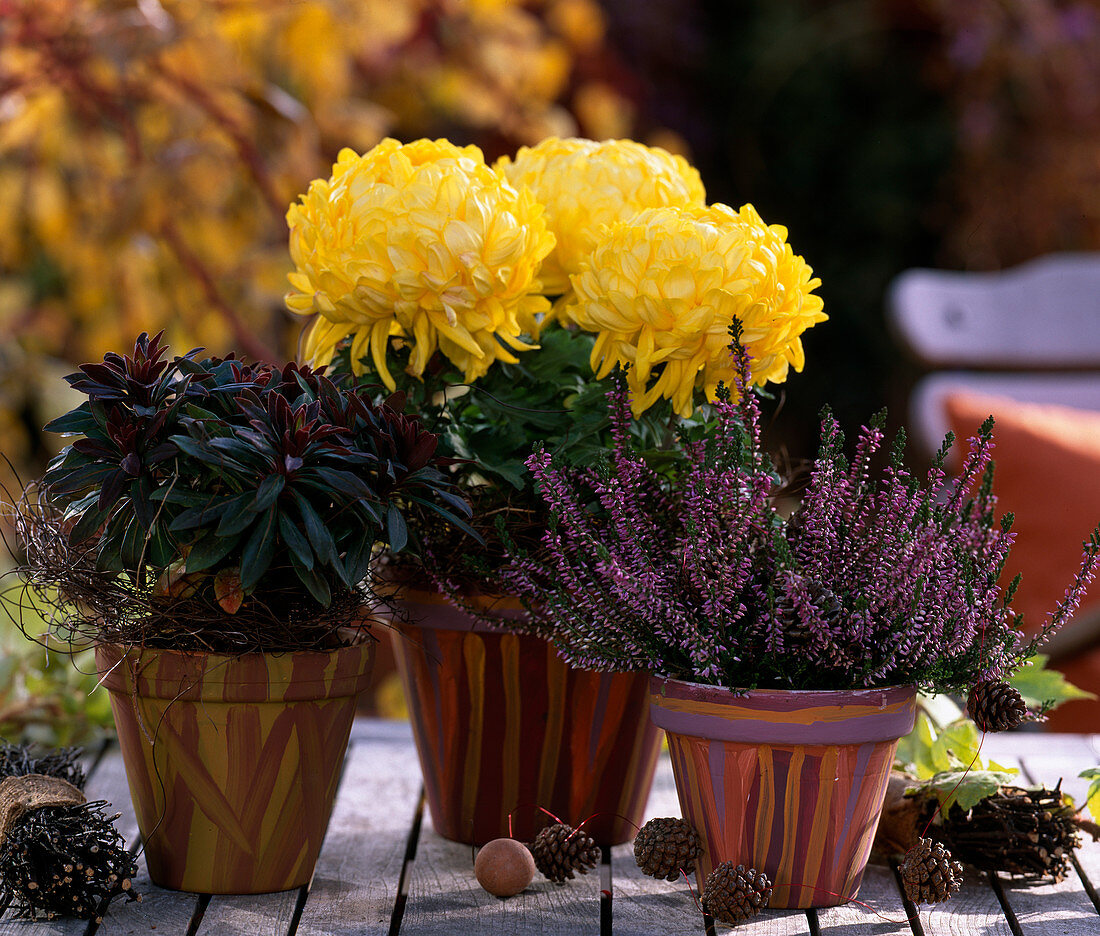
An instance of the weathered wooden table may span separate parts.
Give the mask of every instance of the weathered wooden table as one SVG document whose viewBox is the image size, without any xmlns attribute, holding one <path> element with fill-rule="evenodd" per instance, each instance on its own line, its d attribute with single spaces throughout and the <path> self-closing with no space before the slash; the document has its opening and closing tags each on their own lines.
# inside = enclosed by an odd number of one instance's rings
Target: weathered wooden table
<svg viewBox="0 0 1100 936">
<path fill-rule="evenodd" d="M 619 936 L 704 934 L 704 920 L 684 882 L 653 881 L 636 869 L 630 844 L 613 848 L 598 871 L 558 887 L 540 878 L 523 894 L 503 901 L 486 894 L 473 879 L 473 850 L 436 836 L 424 808 L 418 763 L 407 724 L 363 719 L 355 726 L 336 807 L 312 885 L 297 892 L 244 897 L 203 897 L 158 889 L 141 873 L 136 885 L 143 894 L 142 903 L 114 903 L 101 926 L 75 921 L 30 924 L 5 918 L 0 925 L 3 934 L 156 934 L 250 934 L 301 936 L 380 934 L 615 934 Z M 1087 842 L 1076 855 L 1075 873 L 1058 885 L 1023 885 L 1003 876 L 968 875 L 965 889 L 939 908 L 917 910 L 902 900 L 894 870 L 885 864 L 869 866 L 857 903 L 822 911 L 773 911 L 737 928 L 737 936 L 893 936 L 948 934 L 952 936 L 1100 936 L 1100 843 Z M 1100 762 L 1100 737 L 1017 734 L 988 737 L 983 752 L 1024 769 L 1026 778 L 1051 784 L 1064 777 L 1063 787 L 1081 801 L 1086 784 L 1076 774 Z M 138 835 L 118 750 L 108 750 L 94 766 L 89 782 L 89 797 L 109 799 L 121 813 L 120 828 L 129 841 Z M 680 814 L 667 755 L 660 762 L 647 816 Z"/>
</svg>

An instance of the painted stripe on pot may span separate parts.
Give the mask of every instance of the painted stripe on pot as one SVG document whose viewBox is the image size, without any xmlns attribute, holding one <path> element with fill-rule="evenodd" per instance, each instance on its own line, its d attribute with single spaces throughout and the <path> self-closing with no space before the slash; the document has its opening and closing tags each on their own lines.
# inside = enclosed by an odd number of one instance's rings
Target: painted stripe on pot
<svg viewBox="0 0 1100 936">
<path fill-rule="evenodd" d="M 759 868 L 775 880 L 772 907 L 830 906 L 845 901 L 856 893 L 874 836 L 897 739 L 840 744 L 808 744 L 741 742 L 669 731 L 669 744 L 683 813 L 700 831 L 706 850 L 699 864 L 699 883 L 720 862 L 730 860 Z M 876 721 L 883 710 L 911 708 L 915 695 L 912 687 L 861 695 L 847 710 L 864 712 L 863 718 Z M 733 723 L 735 732 L 743 727 L 732 719 L 717 719 L 710 713 L 693 724 Z M 752 721 L 758 725 L 771 716 L 775 701 L 770 699 Z M 667 711 L 653 692 L 653 715 L 660 724 Z M 816 722 L 816 705 L 804 716 L 809 724 Z M 741 698 L 736 711 L 757 700 Z"/>
<path fill-rule="evenodd" d="M 240 658 L 217 662 L 205 671 L 178 652 L 125 651 L 116 647 L 97 647 L 97 665 L 108 686 L 151 877 L 161 886 L 203 893 L 255 893 L 299 887 L 309 880 L 322 842 L 355 709 L 355 695 L 331 695 L 368 682 L 374 646 L 370 643 L 325 654 L 308 653 L 304 662 L 289 654 L 264 660 Z M 317 685 L 319 675 L 328 681 L 328 690 L 312 699 L 294 698 L 285 706 L 280 696 L 297 695 L 278 680 L 288 672 L 302 673 L 307 684 Z M 267 698 L 255 699 L 255 679 L 262 670 L 277 676 Z M 140 696 L 141 686 L 158 693 L 182 684 L 188 688 L 183 697 Z M 242 659 L 247 701 L 242 701 L 231 676 Z M 361 672 L 350 672 L 344 661 L 322 661 L 323 656 L 347 656 Z"/>
<path fill-rule="evenodd" d="M 915 703 L 910 695 L 893 699 L 884 692 L 859 704 L 833 709 L 826 706 L 808 708 L 798 712 L 787 711 L 785 706 L 774 706 L 772 698 L 758 698 L 755 692 L 746 697 L 731 696 L 731 703 L 696 702 L 666 697 L 655 691 L 651 696 L 651 716 L 656 724 L 667 731 L 731 741 L 755 743 L 841 743 L 886 740 L 903 736 L 909 732 L 915 722 Z"/>
<path fill-rule="evenodd" d="M 463 781 L 463 804 L 461 816 L 462 828 L 473 827 L 475 811 L 479 795 L 479 782 L 481 770 L 481 758 L 485 724 L 485 645 L 480 635 L 468 633 L 463 641 L 463 653 L 466 669 L 470 711 Z"/>
<path fill-rule="evenodd" d="M 568 668 L 546 641 L 531 636 L 396 623 L 395 627 L 408 638 L 397 641 L 396 655 L 406 688 L 433 824 L 440 834 L 459 841 L 478 842 L 508 834 L 508 814 L 514 811 L 514 836 L 526 840 L 551 821 L 536 809 L 540 805 L 573 824 L 597 815 L 585 828 L 604 844 L 632 839 L 641 818 L 659 748 L 659 733 L 648 720 L 648 677 L 641 674 L 601 674 Z M 430 658 L 426 650 L 433 645 L 439 648 Z"/>
<path fill-rule="evenodd" d="M 504 735 L 503 764 L 519 764 L 521 756 L 521 737 L 524 708 L 519 669 L 519 638 L 512 633 L 501 636 L 500 645 L 505 704 L 504 709 Z M 519 803 L 519 770 L 503 770 L 503 796 L 501 802 L 501 826 L 507 828 L 510 808 L 507 804 Z"/>
<path fill-rule="evenodd" d="M 565 693 L 567 673 L 551 644 L 547 643 L 545 648 L 546 698 L 547 720 L 540 755 L 539 778 L 537 788 L 536 804 L 552 810 L 548 804 L 553 801 L 565 714 Z"/>
</svg>

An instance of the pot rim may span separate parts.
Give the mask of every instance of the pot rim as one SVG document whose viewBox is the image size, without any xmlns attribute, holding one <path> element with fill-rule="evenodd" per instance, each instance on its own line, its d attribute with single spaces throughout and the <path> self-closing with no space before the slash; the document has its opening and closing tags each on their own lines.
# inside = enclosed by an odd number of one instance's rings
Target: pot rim
<svg viewBox="0 0 1100 936">
<path fill-rule="evenodd" d="M 918 687 L 915 683 L 892 684 L 888 686 L 851 689 L 805 689 L 763 688 L 747 689 L 733 688 L 671 677 L 664 677 L 651 674 L 651 688 L 656 684 L 673 683 L 700 690 L 710 690 L 734 694 L 736 698 L 748 698 L 773 694 L 792 695 L 798 697 L 808 697 L 812 695 L 835 695 L 846 694 L 855 695 L 871 693 L 891 693 L 911 690 L 916 692 Z"/>
<path fill-rule="evenodd" d="M 353 643 L 328 650 L 283 651 L 274 653 L 256 652 L 236 655 L 199 651 L 177 650 L 102 642 L 95 645 L 95 658 L 100 681 L 109 691 L 175 701 L 258 701 L 257 690 L 267 690 L 271 701 L 299 701 L 355 695 L 367 688 L 371 680 L 377 639 L 364 634 Z"/>
<path fill-rule="evenodd" d="M 819 745 L 894 741 L 911 732 L 916 720 L 916 685 L 853 690 L 753 690 L 738 696 L 733 689 L 651 676 L 650 689 L 650 715 L 655 724 L 672 734 L 747 744 L 798 744 Z"/>
</svg>

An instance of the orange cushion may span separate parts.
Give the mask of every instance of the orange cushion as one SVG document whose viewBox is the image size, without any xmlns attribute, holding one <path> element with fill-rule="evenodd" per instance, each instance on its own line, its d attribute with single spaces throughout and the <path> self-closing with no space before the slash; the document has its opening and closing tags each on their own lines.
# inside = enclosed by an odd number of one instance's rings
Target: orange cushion
<svg viewBox="0 0 1100 936">
<path fill-rule="evenodd" d="M 1024 628 L 1034 632 L 1046 619 L 1047 612 L 1053 611 L 1073 578 L 1081 558 L 1081 545 L 1100 519 L 1100 413 L 1063 406 L 1022 402 L 1003 397 L 959 391 L 945 400 L 949 423 L 957 438 L 956 451 L 967 452 L 966 441 L 990 413 L 995 419 L 993 456 L 996 464 L 994 487 L 1000 512 L 1014 512 L 1017 538 L 1005 569 L 1005 584 L 1018 572 L 1024 577 L 1012 606 L 1024 616 Z M 1100 702 L 1068 702 L 1052 719 L 1051 726 L 1065 730 L 1100 731 Z M 1100 644 L 1075 656 L 1074 675 L 1081 687 L 1100 695 Z M 1098 576 L 1077 615 L 1081 616 L 1100 607 L 1100 580 Z"/>
</svg>

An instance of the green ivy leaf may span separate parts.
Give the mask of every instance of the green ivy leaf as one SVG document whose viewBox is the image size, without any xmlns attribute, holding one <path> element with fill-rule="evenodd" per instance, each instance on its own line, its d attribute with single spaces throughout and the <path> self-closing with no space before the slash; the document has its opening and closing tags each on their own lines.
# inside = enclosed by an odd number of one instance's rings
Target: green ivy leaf
<svg viewBox="0 0 1100 936">
<path fill-rule="evenodd" d="M 924 779 L 931 777 L 936 771 L 932 761 L 931 750 L 936 738 L 936 732 L 931 720 L 924 712 L 918 712 L 915 726 L 912 732 L 900 740 L 895 761 L 907 772 Z"/>
<path fill-rule="evenodd" d="M 956 803 L 965 811 L 969 811 L 978 803 L 997 792 L 1002 785 L 1011 784 L 1014 780 L 1013 775 L 1007 772 L 997 771 L 971 770 L 972 771 L 946 771 L 937 773 L 924 783 L 911 789 L 920 789 L 934 794 L 941 804 L 941 808 L 945 813 Z"/>
<path fill-rule="evenodd" d="M 899 742 L 896 762 L 900 768 L 924 780 L 940 773 L 964 771 L 969 768 L 975 771 L 992 771 L 1011 776 L 1020 773 L 1016 768 L 1006 767 L 993 761 L 987 761 L 980 756 L 980 735 L 975 724 L 967 718 L 959 719 L 938 731 L 930 717 L 920 710 L 913 731 Z"/>
<path fill-rule="evenodd" d="M 1090 780 L 1091 782 L 1087 792 L 1087 806 L 1094 820 L 1100 822 L 1100 767 L 1085 769 L 1079 775 L 1080 778 Z"/>
<path fill-rule="evenodd" d="M 1069 683 L 1061 673 L 1056 670 L 1045 669 L 1048 656 L 1040 654 L 1029 658 L 1019 670 L 1006 681 L 1019 691 L 1029 708 L 1037 708 L 1049 703 L 1052 707 L 1066 701 L 1077 699 L 1095 699 L 1096 696 Z"/>
</svg>

